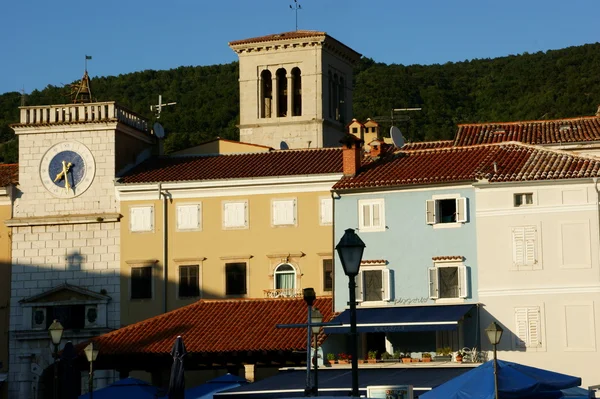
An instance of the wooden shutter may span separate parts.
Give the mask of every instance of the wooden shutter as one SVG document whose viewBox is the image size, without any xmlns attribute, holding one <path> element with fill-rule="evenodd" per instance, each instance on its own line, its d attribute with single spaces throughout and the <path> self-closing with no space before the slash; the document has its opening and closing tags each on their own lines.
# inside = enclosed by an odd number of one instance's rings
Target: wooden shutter
<svg viewBox="0 0 600 399">
<path fill-rule="evenodd" d="M 294 225 L 296 221 L 295 214 L 295 205 L 296 201 L 293 199 L 288 200 L 273 200 L 272 205 L 273 225 Z"/>
<path fill-rule="evenodd" d="M 529 226 L 524 229 L 524 264 L 528 265 L 532 265 L 537 263 L 536 254 L 536 242 L 537 230 L 535 226 Z"/>
<path fill-rule="evenodd" d="M 513 262 L 515 266 L 522 265 L 524 260 L 524 249 L 525 251 L 524 244 L 525 233 L 523 227 L 516 227 L 512 229 L 513 249 Z"/>
<path fill-rule="evenodd" d="M 146 207 L 134 207 L 130 208 L 130 231 L 135 232 L 139 232 L 152 231 L 153 227 L 153 207 L 148 206 Z"/>
<path fill-rule="evenodd" d="M 460 197 L 462 198 L 456 198 L 456 211 L 457 213 L 456 218 L 456 222 L 465 223 L 467 222 L 468 215 L 467 214 L 467 198 Z"/>
<path fill-rule="evenodd" d="M 512 229 L 513 241 L 513 262 L 516 267 L 526 265 L 531 266 L 537 263 L 536 249 L 537 231 L 536 226 L 526 226 L 522 227 L 515 227 Z"/>
<path fill-rule="evenodd" d="M 368 204 L 363 204 L 361 208 L 362 208 L 361 215 L 362 224 L 359 228 L 368 228 L 372 226 L 371 219 L 371 206 Z"/>
<path fill-rule="evenodd" d="M 190 204 L 188 205 L 179 205 L 177 208 L 177 225 L 178 229 L 183 230 L 189 230 L 196 229 L 200 228 L 200 204 Z"/>
<path fill-rule="evenodd" d="M 427 224 L 435 224 L 435 200 L 426 200 L 426 220 Z"/>
<path fill-rule="evenodd" d="M 320 201 L 320 224 L 325 225 L 329 225 L 333 223 L 333 202 L 332 198 L 322 198 Z"/>
<path fill-rule="evenodd" d="M 527 310 L 527 315 L 528 341 L 528 347 L 536 348 L 541 347 L 541 340 L 540 317 L 540 312 L 539 307 L 528 307 Z"/>
<path fill-rule="evenodd" d="M 377 203 L 373 203 L 372 205 L 371 203 L 372 217 L 372 221 L 371 226 L 374 227 L 381 227 L 382 223 L 381 216 L 382 212 L 381 208 L 381 204 Z"/>
<path fill-rule="evenodd" d="M 382 270 L 382 300 L 386 301 L 390 301 L 391 299 L 392 286 L 391 285 L 392 283 L 390 275 L 390 270 L 386 268 Z"/>
<path fill-rule="evenodd" d="M 363 280 L 363 272 L 359 271 L 358 275 L 355 277 L 356 287 L 356 301 L 359 302 L 363 302 L 363 285 L 364 287 Z"/>
<path fill-rule="evenodd" d="M 515 336 L 515 348 L 527 348 L 528 335 L 527 308 L 515 308 L 515 325 L 516 327 L 514 332 Z"/>
<path fill-rule="evenodd" d="M 469 286 L 468 275 L 468 271 L 466 266 L 457 266 L 458 272 L 459 297 L 462 298 L 467 298 L 468 296 Z"/>
<path fill-rule="evenodd" d="M 246 202 L 232 202 L 230 203 L 225 203 L 223 215 L 224 219 L 224 227 L 243 227 L 247 226 L 246 207 Z"/>
<path fill-rule="evenodd" d="M 429 267 L 428 270 L 429 293 L 430 300 L 431 299 L 435 299 L 439 298 L 438 277 L 438 269 L 435 267 Z"/>
</svg>

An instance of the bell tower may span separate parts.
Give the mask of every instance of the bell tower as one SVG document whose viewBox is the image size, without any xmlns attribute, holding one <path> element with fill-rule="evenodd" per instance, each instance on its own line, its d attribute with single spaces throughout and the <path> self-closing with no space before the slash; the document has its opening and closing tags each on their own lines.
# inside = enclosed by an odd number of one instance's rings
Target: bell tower
<svg viewBox="0 0 600 399">
<path fill-rule="evenodd" d="M 301 30 L 230 42 L 229 46 L 239 55 L 240 121 L 240 141 L 269 146 L 277 149 L 340 146 L 339 141 L 344 133 L 345 124 L 349 122 L 352 110 L 352 95 L 353 67 L 361 55 L 323 32 Z"/>
</svg>

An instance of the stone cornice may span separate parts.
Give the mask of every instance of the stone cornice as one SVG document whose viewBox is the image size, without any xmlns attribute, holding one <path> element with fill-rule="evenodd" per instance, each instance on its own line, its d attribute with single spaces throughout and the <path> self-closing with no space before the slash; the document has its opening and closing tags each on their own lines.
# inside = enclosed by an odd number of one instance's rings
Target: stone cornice
<svg viewBox="0 0 600 399">
<path fill-rule="evenodd" d="M 61 215 L 53 216 L 35 217 L 13 218 L 5 221 L 5 224 L 9 227 L 36 226 L 47 225 L 81 224 L 114 222 L 119 222 L 122 216 L 121 214 L 117 213 L 97 213 L 99 214 Z"/>
</svg>

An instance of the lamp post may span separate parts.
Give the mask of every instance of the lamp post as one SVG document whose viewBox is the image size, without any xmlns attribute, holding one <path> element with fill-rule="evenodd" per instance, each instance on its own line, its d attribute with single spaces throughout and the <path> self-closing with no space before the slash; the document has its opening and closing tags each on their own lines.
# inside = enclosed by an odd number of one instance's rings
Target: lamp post
<svg viewBox="0 0 600 399">
<path fill-rule="evenodd" d="M 84 350 L 87 359 L 90 365 L 90 368 L 88 381 L 88 385 L 89 399 L 93 399 L 93 362 L 95 362 L 99 352 L 99 350 L 95 347 L 93 342 L 90 342 Z"/>
<path fill-rule="evenodd" d="M 359 397 L 358 386 L 358 362 L 357 355 L 358 349 L 356 319 L 356 286 L 355 279 L 358 273 L 365 246 L 363 242 L 353 229 L 346 229 L 344 234 L 340 240 L 336 247 L 344 272 L 349 277 L 349 289 L 350 325 L 351 346 L 350 350 L 352 366 L 352 385 L 351 396 L 355 397 Z"/>
<path fill-rule="evenodd" d="M 54 374 L 53 395 L 54 399 L 58 399 L 58 365 L 57 361 L 58 357 L 58 349 L 63 335 L 64 329 L 61 323 L 56 319 L 55 319 L 48 329 L 52 344 L 54 345 L 53 357 L 54 361 Z"/>
<path fill-rule="evenodd" d="M 495 391 L 495 399 L 499 399 L 498 392 L 498 386 L 497 363 L 497 345 L 500 341 L 502 336 L 503 330 L 496 322 L 493 322 L 485 329 L 488 339 L 493 346 L 494 375 Z"/>
<path fill-rule="evenodd" d="M 319 310 L 315 308 L 312 313 L 311 321 L 312 327 L 311 325 L 312 332 L 314 339 L 314 353 L 313 357 L 314 365 L 314 378 L 312 390 L 314 396 L 318 396 L 318 334 L 320 330 L 319 324 L 323 321 L 323 316 Z"/>
<path fill-rule="evenodd" d="M 305 396 L 309 396 L 311 392 L 311 380 L 310 373 L 311 365 L 310 367 L 311 360 L 310 351 L 311 339 L 311 335 L 312 307 L 316 298 L 316 294 L 314 288 L 303 288 L 303 298 L 307 305 L 308 312 L 307 321 L 307 348 L 306 371 L 306 375 Z"/>
</svg>

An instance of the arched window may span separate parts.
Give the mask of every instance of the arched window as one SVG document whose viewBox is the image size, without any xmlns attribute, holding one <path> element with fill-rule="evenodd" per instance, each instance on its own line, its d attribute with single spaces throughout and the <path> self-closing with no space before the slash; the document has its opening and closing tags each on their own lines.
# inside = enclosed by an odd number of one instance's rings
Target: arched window
<svg viewBox="0 0 600 399">
<path fill-rule="evenodd" d="M 261 73 L 261 103 L 260 118 L 270 118 L 272 113 L 272 73 L 268 70 L 263 70 Z"/>
<path fill-rule="evenodd" d="M 293 102 L 293 111 L 292 116 L 302 116 L 302 88 L 301 73 L 300 68 L 296 67 L 292 69 L 293 98 L 292 96 Z"/>
<path fill-rule="evenodd" d="M 296 274 L 296 270 L 292 265 L 288 264 L 280 264 L 275 270 L 275 282 L 274 280 L 276 290 L 281 290 L 279 293 L 280 296 L 295 296 Z"/>
<path fill-rule="evenodd" d="M 287 116 L 288 109 L 287 100 L 288 91 L 287 82 L 287 73 L 285 69 L 282 68 L 277 70 L 276 74 L 277 84 L 277 103 L 278 117 L 283 117 Z"/>
</svg>

